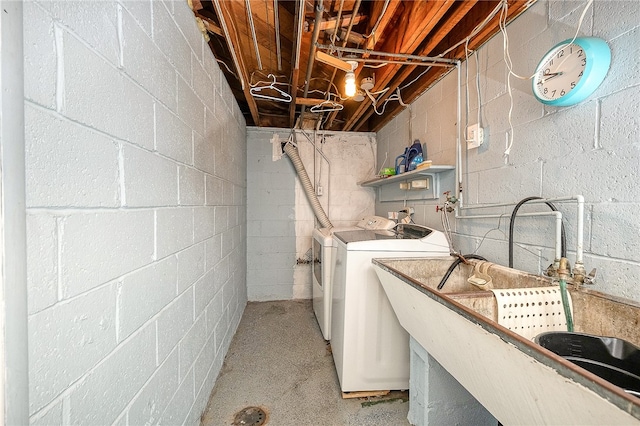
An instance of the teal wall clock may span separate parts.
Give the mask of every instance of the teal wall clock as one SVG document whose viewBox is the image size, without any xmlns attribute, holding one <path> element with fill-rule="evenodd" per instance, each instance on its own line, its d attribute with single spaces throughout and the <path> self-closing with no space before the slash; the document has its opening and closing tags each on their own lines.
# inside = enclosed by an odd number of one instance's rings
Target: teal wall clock
<svg viewBox="0 0 640 426">
<path fill-rule="evenodd" d="M 554 106 L 568 106 L 581 102 L 593 93 L 603 81 L 608 71 L 611 61 L 611 52 L 607 43 L 603 39 L 592 37 L 579 37 L 574 40 L 568 39 L 556 45 L 544 55 L 536 69 L 532 84 L 534 96 L 542 103 Z"/>
</svg>

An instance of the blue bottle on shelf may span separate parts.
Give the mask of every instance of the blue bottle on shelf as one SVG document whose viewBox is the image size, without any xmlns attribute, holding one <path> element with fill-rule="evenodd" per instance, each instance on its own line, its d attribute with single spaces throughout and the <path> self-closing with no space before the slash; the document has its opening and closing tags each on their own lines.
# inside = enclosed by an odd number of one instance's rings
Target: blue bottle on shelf
<svg viewBox="0 0 640 426">
<path fill-rule="evenodd" d="M 397 157 L 396 158 L 395 163 L 395 167 L 396 175 L 403 173 L 408 170 L 407 169 L 407 157 L 409 153 L 409 148 L 405 148 L 405 152 Z"/>
</svg>

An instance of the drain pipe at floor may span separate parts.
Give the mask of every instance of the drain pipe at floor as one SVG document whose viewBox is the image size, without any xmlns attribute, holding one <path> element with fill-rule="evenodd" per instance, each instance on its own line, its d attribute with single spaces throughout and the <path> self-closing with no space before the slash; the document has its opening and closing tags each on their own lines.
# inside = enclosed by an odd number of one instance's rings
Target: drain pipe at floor
<svg viewBox="0 0 640 426">
<path fill-rule="evenodd" d="M 283 148 L 284 151 L 290 159 L 295 168 L 308 200 L 310 203 L 315 215 L 323 228 L 332 228 L 333 226 L 318 199 L 313 186 L 310 180 L 303 163 L 299 155 L 298 149 L 291 143 L 287 142 Z"/>
</svg>

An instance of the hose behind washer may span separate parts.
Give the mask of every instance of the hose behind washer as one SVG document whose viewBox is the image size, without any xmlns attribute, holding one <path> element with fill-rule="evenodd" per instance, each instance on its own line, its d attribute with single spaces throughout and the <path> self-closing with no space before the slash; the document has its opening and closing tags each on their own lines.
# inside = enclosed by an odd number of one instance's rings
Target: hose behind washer
<svg viewBox="0 0 640 426">
<path fill-rule="evenodd" d="M 286 143 L 283 148 L 285 153 L 287 154 L 295 168 L 308 200 L 310 203 L 312 208 L 322 227 L 327 228 L 332 228 L 333 226 L 318 199 L 313 186 L 310 180 L 303 163 L 299 155 L 298 150 L 295 146 L 290 143 Z"/>
</svg>

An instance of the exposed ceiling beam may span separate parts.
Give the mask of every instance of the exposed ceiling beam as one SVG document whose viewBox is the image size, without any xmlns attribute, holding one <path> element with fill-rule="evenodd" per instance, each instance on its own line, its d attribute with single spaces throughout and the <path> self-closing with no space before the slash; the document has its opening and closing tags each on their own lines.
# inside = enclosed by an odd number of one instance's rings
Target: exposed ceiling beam
<svg viewBox="0 0 640 426">
<path fill-rule="evenodd" d="M 304 18 L 305 14 L 305 6 L 303 2 L 297 1 L 295 4 L 295 12 L 294 40 L 295 40 L 293 49 L 291 62 L 292 66 L 291 76 L 290 80 L 292 101 L 290 105 L 289 114 L 289 127 L 293 128 L 295 124 L 296 98 L 297 98 L 297 83 L 299 76 L 299 67 Z"/>
<path fill-rule="evenodd" d="M 404 102 L 409 103 L 414 101 L 418 97 L 436 81 L 440 78 L 440 74 L 435 72 L 430 72 L 411 86 L 412 90 L 405 96 Z M 498 25 L 499 16 L 496 16 L 491 22 L 478 32 L 476 36 L 472 38 L 468 46 L 470 50 L 474 50 L 484 44 L 487 40 L 493 36 Z M 394 116 L 397 110 L 405 108 L 395 102 L 394 104 L 387 107 L 387 113 L 384 118 L 379 116 L 373 117 L 368 128 L 369 131 L 378 131 Z M 507 20 L 512 20 L 527 9 L 528 0 L 516 0 L 509 5 Z M 454 37 L 454 39 L 464 39 L 464 35 L 460 34 L 452 34 L 453 27 L 442 28 L 442 34 L 438 38 L 442 41 L 449 37 Z M 461 60 L 464 56 L 464 46 L 460 46 L 459 51 L 455 56 Z M 362 120 L 358 127 L 360 128 L 372 114 L 371 110 Z M 461 22 L 467 19 L 471 19 L 468 13 L 457 20 Z M 469 28 L 473 24 L 467 23 L 463 28 Z M 398 80 L 403 76 L 400 73 L 397 78 Z M 484 4 L 481 0 L 478 4 Z M 490 5 L 492 10 L 494 5 Z M 399 87 L 399 83 L 394 87 Z"/>
<path fill-rule="evenodd" d="M 322 3 L 318 3 L 315 7 L 315 20 L 316 26 L 313 32 L 311 40 L 305 79 L 305 86 L 304 90 L 303 95 L 306 99 L 308 93 L 312 74 L 317 42 L 320 30 L 320 25 L 319 25 L 322 21 L 322 13 L 324 9 Z M 303 116 L 305 112 L 306 106 L 302 105 L 301 111 L 300 115 Z"/>
<path fill-rule="evenodd" d="M 456 2 L 451 0 L 433 2 L 404 2 L 405 8 L 399 21 L 405 24 L 405 28 L 399 31 L 395 37 L 385 40 L 380 50 L 384 51 L 413 54 L 420 45 L 447 12 Z M 379 90 L 387 86 L 397 71 L 403 65 L 395 64 L 387 66 L 376 71 L 375 90 Z M 346 122 L 342 129 L 346 131 L 351 130 L 366 110 L 372 106 L 370 98 L 366 98 Z"/>
<path fill-rule="evenodd" d="M 327 92 L 330 92 L 334 83 L 335 77 L 337 73 L 337 69 L 334 69 L 331 78 L 327 87 Z M 361 0 L 357 0 L 353 8 L 352 13 L 352 17 L 357 15 L 361 4 Z M 328 122 L 327 127 L 330 127 L 336 116 L 339 111 L 335 111 L 330 113 L 327 122 Z M 352 19 L 349 24 L 347 31 L 347 38 L 348 40 L 348 35 L 351 31 L 354 24 L 354 20 Z M 343 41 L 342 47 L 346 47 L 347 41 L 345 38 Z M 356 75 L 358 74 L 361 67 L 358 67 L 358 70 L 356 70 Z"/>
<path fill-rule="evenodd" d="M 317 49 L 316 54 L 316 60 L 347 72 L 352 70 L 352 65 L 343 60 L 327 54 Z"/>
<path fill-rule="evenodd" d="M 321 103 L 326 101 L 325 99 L 309 98 L 296 98 L 295 104 L 299 105 L 312 106 L 317 105 Z"/>
<path fill-rule="evenodd" d="M 192 10 L 194 11 L 198 11 L 202 9 L 203 9 L 203 4 L 202 6 L 201 0 L 188 0 L 188 3 Z"/>
<path fill-rule="evenodd" d="M 466 15 L 470 9 L 474 7 L 478 0 L 466 0 L 468 1 L 458 3 L 458 8 L 451 15 L 444 24 L 440 26 L 436 34 L 432 37 L 430 37 L 428 43 L 421 49 L 420 54 L 426 55 L 430 54 L 433 50 Z M 416 68 L 416 66 L 404 66 L 399 73 L 394 76 L 393 81 L 389 86 L 389 90 L 379 98 L 379 102 L 384 102 L 391 94 L 395 93 L 396 90 Z M 354 129 L 360 129 L 374 112 L 372 107 L 371 109 L 363 113 Z M 414 87 L 412 93 L 416 91 Z M 408 101 L 404 99 L 404 104 Z"/>
<path fill-rule="evenodd" d="M 219 36 L 224 37 L 224 32 L 221 27 L 216 24 L 211 18 L 207 17 L 196 11 L 195 15 L 202 20 L 206 30 Z"/>
<path fill-rule="evenodd" d="M 372 6 L 371 18 L 370 18 L 369 22 L 371 26 L 368 30 L 369 31 L 373 30 L 373 25 L 380 20 L 374 34 L 369 37 L 365 46 L 365 49 L 373 49 L 379 40 L 381 35 L 384 34 L 387 27 L 390 23 L 392 18 L 395 14 L 396 10 L 401 3 L 401 0 L 391 0 L 387 6 L 386 10 L 383 11 L 384 6 L 384 2 L 374 2 Z"/>
<path fill-rule="evenodd" d="M 237 37 L 238 33 L 234 26 L 233 21 L 226 7 L 226 1 L 222 0 L 212 0 L 219 20 L 224 31 L 228 47 L 231 53 L 238 72 L 243 92 L 255 124 L 260 126 L 259 112 L 255 100 L 251 94 L 249 85 L 245 83 L 250 80 L 249 79 L 247 70 L 241 55 L 236 54 L 241 45 Z M 231 33 L 225 23 L 229 22 L 231 29 Z M 235 37 L 230 37 L 232 33 Z"/>
<path fill-rule="evenodd" d="M 320 31 L 334 30 L 338 21 L 338 17 L 333 17 L 322 21 L 320 25 Z M 344 27 L 348 26 L 351 19 L 353 15 L 343 15 L 338 23 L 338 27 Z M 357 25 L 368 17 L 359 13 L 354 19 L 354 25 Z M 315 27 L 315 22 L 310 25 L 309 31 L 313 31 Z"/>
<path fill-rule="evenodd" d="M 347 32 L 344 28 L 339 28 L 336 35 L 337 39 L 344 40 L 346 39 L 348 42 L 360 45 L 364 44 L 365 40 L 364 36 L 358 33 L 351 31 L 347 36 Z M 335 32 L 334 28 L 329 28 L 324 31 L 328 34 L 332 36 Z"/>
</svg>

